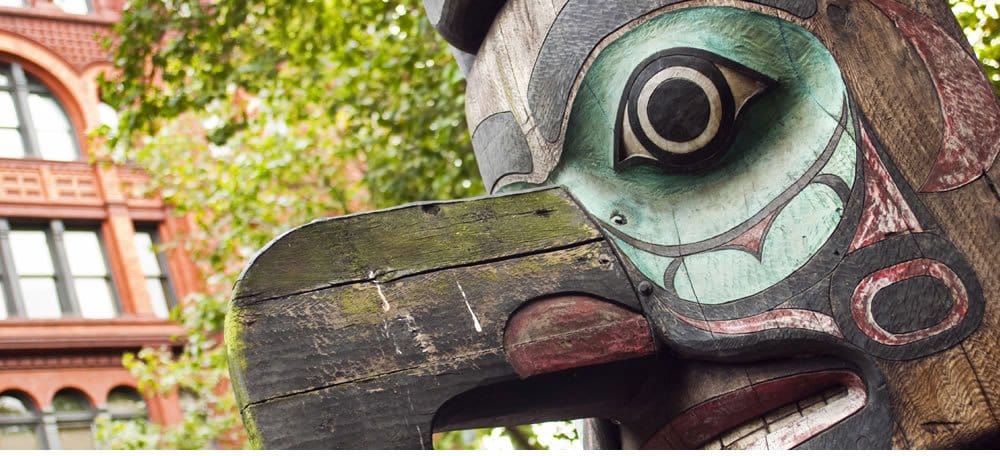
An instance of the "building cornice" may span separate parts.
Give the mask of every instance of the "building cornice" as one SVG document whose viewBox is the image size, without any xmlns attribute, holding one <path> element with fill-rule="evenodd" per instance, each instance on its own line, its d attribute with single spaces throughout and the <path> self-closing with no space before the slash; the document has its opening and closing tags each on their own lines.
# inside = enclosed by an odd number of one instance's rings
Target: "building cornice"
<svg viewBox="0 0 1000 456">
<path fill-rule="evenodd" d="M 13 351 L 18 352 L 26 350 L 107 349 L 132 349 L 148 346 L 180 346 L 183 342 L 184 329 L 172 321 L 152 318 L 126 316 L 111 320 L 62 319 L 54 320 L 37 320 L 15 319 L 0 321 L 0 353 Z"/>
</svg>

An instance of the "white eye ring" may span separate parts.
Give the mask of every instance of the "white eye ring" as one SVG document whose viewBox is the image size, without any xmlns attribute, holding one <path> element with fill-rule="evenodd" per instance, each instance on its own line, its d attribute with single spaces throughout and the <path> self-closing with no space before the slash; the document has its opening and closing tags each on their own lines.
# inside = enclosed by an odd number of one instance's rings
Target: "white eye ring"
<svg viewBox="0 0 1000 456">
<path fill-rule="evenodd" d="M 657 147 L 675 154 L 686 154 L 700 150 L 713 140 L 720 128 L 722 114 L 721 97 L 718 89 L 707 76 L 689 67 L 676 66 L 667 68 L 651 77 L 643 88 L 638 98 L 637 114 L 640 125 L 644 133 Z M 653 93 L 662 83 L 671 79 L 680 79 L 692 82 L 699 86 L 709 99 L 710 111 L 708 122 L 705 128 L 698 137 L 686 142 L 676 142 L 668 140 L 660 135 L 651 123 L 648 113 L 648 106 Z"/>
</svg>

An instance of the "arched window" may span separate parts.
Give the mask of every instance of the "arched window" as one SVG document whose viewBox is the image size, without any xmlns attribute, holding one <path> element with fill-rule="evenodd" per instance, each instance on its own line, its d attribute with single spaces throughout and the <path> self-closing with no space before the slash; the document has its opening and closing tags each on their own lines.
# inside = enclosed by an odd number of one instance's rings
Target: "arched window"
<svg viewBox="0 0 1000 456">
<path fill-rule="evenodd" d="M 51 91 L 39 80 L 28 73 L 18 63 L 0 63 L 0 157 L 15 158 L 31 157 L 49 160 L 70 161 L 79 159 L 79 150 L 74 130 L 66 112 Z"/>
<path fill-rule="evenodd" d="M 107 398 L 107 410 L 113 420 L 122 420 L 145 419 L 148 417 L 147 407 L 146 403 L 140 394 L 133 388 L 125 386 L 119 386 L 110 391 Z"/>
<path fill-rule="evenodd" d="M 26 394 L 15 391 L 8 391 L 0 394 L 0 450 L 19 450 L 42 449 L 41 440 L 41 416 L 33 401 Z"/>
<path fill-rule="evenodd" d="M 63 389 L 56 394 L 52 401 L 52 405 L 57 424 L 60 447 L 67 450 L 86 449 L 95 449 L 95 444 L 93 430 L 93 425 L 96 412 L 91 402 L 82 392 L 72 389 Z"/>
</svg>

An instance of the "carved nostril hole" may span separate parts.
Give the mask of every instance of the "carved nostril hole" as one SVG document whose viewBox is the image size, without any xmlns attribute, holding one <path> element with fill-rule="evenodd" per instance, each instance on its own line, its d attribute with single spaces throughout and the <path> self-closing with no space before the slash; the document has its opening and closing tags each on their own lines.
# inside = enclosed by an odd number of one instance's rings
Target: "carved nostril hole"
<svg viewBox="0 0 1000 456">
<path fill-rule="evenodd" d="M 827 15 L 832 23 L 839 27 L 845 26 L 847 21 L 847 12 L 845 8 L 839 5 L 835 4 L 830 4 L 827 9 Z"/>
</svg>

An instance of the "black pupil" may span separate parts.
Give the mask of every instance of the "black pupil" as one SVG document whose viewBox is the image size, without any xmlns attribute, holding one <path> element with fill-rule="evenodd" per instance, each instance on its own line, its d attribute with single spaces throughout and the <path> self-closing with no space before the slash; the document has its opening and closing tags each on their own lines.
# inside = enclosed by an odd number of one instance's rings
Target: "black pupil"
<svg viewBox="0 0 1000 456">
<path fill-rule="evenodd" d="M 658 134 L 669 141 L 681 143 L 690 141 L 698 137 L 707 127 L 709 120 L 711 108 L 708 96 L 698 84 L 686 79 L 675 78 L 664 81 L 655 89 L 650 98 L 647 108 L 648 117 L 653 127 Z"/>
</svg>

